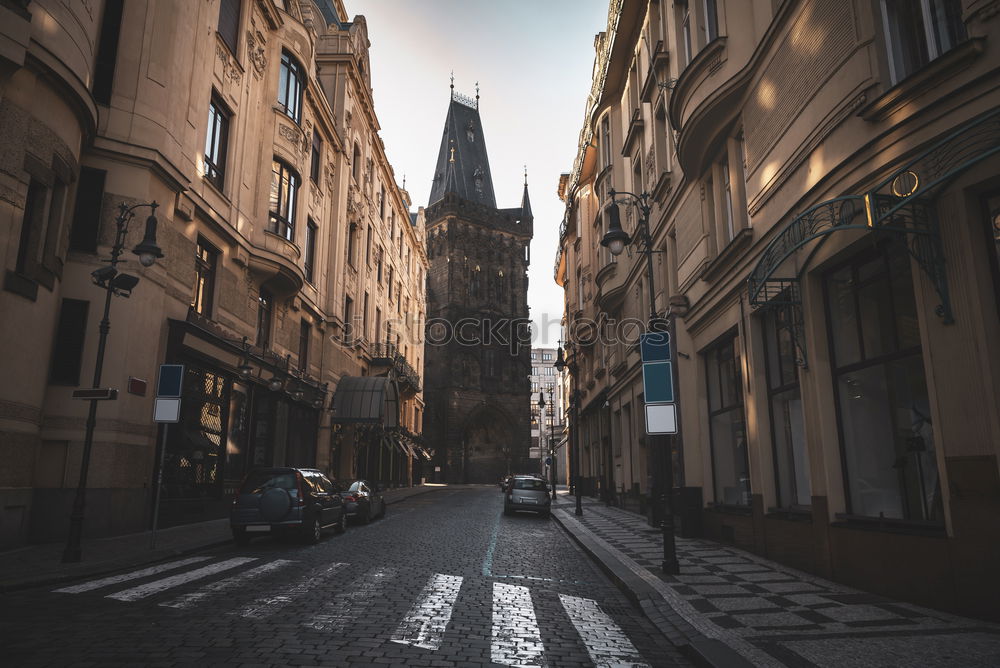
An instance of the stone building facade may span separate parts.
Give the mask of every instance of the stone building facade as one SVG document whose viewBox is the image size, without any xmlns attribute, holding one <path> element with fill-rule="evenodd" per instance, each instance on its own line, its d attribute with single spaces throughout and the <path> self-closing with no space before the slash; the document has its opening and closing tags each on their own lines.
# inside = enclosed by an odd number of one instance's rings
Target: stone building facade
<svg viewBox="0 0 1000 668">
<path fill-rule="evenodd" d="M 546 479 L 551 479 L 550 471 L 545 461 L 553 450 L 558 451 L 565 443 L 565 426 L 567 410 L 567 395 L 563 375 L 555 366 L 557 355 L 557 348 L 532 348 L 530 353 L 531 373 L 529 380 L 531 387 L 531 450 L 525 471 L 545 474 Z M 565 454 L 565 450 L 558 452 L 557 467 L 560 475 L 565 479 L 565 474 L 568 470 L 564 463 L 560 466 L 558 462 Z M 545 406 L 543 411 L 539 410 L 539 397 L 544 397 Z"/>
<path fill-rule="evenodd" d="M 426 395 L 428 407 L 425 438 L 434 447 L 438 479 L 450 482 L 495 483 L 505 474 L 519 469 L 529 453 L 529 341 L 527 296 L 529 253 L 533 222 L 526 181 L 520 208 L 497 209 L 478 101 L 455 93 L 453 86 L 426 216 L 427 255 L 430 266 L 427 287 Z"/>
<path fill-rule="evenodd" d="M 150 268 L 140 267 L 129 251 L 142 236 L 146 207 L 127 232 L 124 270 L 140 278 L 129 299 L 113 298 L 102 385 L 119 389 L 118 400 L 101 402 L 90 463 L 85 530 L 87 536 L 142 530 L 150 521 L 159 461 L 164 462 L 160 525 L 222 517 L 235 486 L 254 465 L 314 465 L 342 478 L 360 473 L 396 484 L 408 483 L 422 421 L 422 325 L 426 265 L 422 214 L 411 214 L 409 197 L 396 183 L 380 139 L 369 83 L 367 24 L 362 16 L 350 20 L 340 0 L 263 0 L 59 2 L 38 0 L 0 3 L 0 162 L 0 243 L 5 275 L 0 301 L 0 337 L 7 352 L 0 361 L 0 376 L 21 379 L 0 390 L 0 509 L 0 543 L 7 545 L 64 536 L 74 488 L 79 478 L 87 402 L 71 398 L 73 389 L 91 387 L 104 291 L 92 284 L 91 273 L 107 264 L 120 206 L 157 202 L 157 238 L 165 256 Z M 393 401 L 378 421 L 351 423 L 351 415 L 331 415 L 332 398 L 345 378 L 382 376 Z M 158 428 L 151 420 L 157 367 L 165 362 L 185 365 L 180 423 Z"/>
<path fill-rule="evenodd" d="M 567 327 L 603 318 L 645 322 L 652 296 L 658 313 L 674 321 L 681 435 L 672 441 L 674 506 L 682 531 L 728 542 L 810 572 L 891 596 L 972 614 L 995 616 L 1000 579 L 994 567 L 1000 547 L 1000 347 L 1000 207 L 1000 75 L 998 3 L 992 0 L 850 3 L 833 0 L 641 2 L 612 0 L 607 31 L 598 35 L 593 87 L 574 168 L 559 184 L 567 205 L 555 275 L 565 289 Z M 577 345 L 582 475 L 603 481 L 615 498 L 642 498 L 665 472 L 645 433 L 639 355 L 627 335 L 604 345 Z M 641 194 L 650 208 L 655 284 L 646 285 L 643 254 L 613 256 L 599 243 L 608 228 L 609 190 Z M 634 238 L 640 209 L 622 204 L 622 227 Z"/>
</svg>

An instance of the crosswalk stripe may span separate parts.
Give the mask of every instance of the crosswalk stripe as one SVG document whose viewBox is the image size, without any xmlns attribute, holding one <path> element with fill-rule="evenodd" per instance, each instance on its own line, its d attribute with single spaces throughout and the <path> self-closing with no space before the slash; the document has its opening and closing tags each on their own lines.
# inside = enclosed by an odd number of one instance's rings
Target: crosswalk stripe
<svg viewBox="0 0 1000 668">
<path fill-rule="evenodd" d="M 106 596 L 113 599 L 123 601 L 133 601 L 153 595 L 179 585 L 209 576 L 256 560 L 256 558 L 248 557 L 240 557 L 220 562 L 187 572 L 165 578 Z"/>
<path fill-rule="evenodd" d="M 383 587 L 396 576 L 396 570 L 389 568 L 375 568 L 364 575 L 357 584 L 347 591 L 342 591 L 330 602 L 324 605 L 323 610 L 302 625 L 323 632 L 337 632 L 344 628 L 347 622 L 352 621 L 376 601 Z"/>
<path fill-rule="evenodd" d="M 430 579 L 417 600 L 397 629 L 391 639 L 394 642 L 411 645 L 425 649 L 436 650 L 440 647 L 444 633 L 452 615 L 454 605 L 463 581 L 463 577 L 435 573 Z"/>
<path fill-rule="evenodd" d="M 210 595 L 236 588 L 250 580 L 260 577 L 289 564 L 296 563 L 289 560 L 277 559 L 242 573 L 207 585 L 196 591 L 184 594 L 173 600 L 158 604 L 162 606 L 182 609 L 190 607 Z"/>
<path fill-rule="evenodd" d="M 560 594 L 559 598 L 571 621 L 581 638 L 596 668 L 649 668 L 647 664 L 643 663 L 641 655 L 621 629 L 600 607 L 594 600 Z"/>
<path fill-rule="evenodd" d="M 531 667 L 544 665 L 543 657 L 544 651 L 529 589 L 523 586 L 494 582 L 493 591 L 491 661 L 504 665 Z"/>
<path fill-rule="evenodd" d="M 347 564 L 342 562 L 335 563 L 314 569 L 304 578 L 291 587 L 283 588 L 281 594 L 258 598 L 248 605 L 229 614 L 236 615 L 247 618 L 262 618 L 267 617 L 291 603 L 298 597 L 306 594 L 320 586 L 325 578 Z"/>
<path fill-rule="evenodd" d="M 208 560 L 211 557 L 204 556 L 200 557 L 193 557 L 159 564 L 155 566 L 119 575 L 108 577 L 54 590 L 55 593 L 63 593 L 76 594 L 94 590 L 107 586 L 154 575 L 188 565 Z"/>
</svg>

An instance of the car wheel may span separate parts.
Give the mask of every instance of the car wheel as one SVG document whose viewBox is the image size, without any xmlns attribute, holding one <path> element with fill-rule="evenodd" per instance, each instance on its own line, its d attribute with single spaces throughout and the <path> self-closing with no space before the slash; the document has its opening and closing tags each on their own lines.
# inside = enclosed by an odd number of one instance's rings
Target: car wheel
<svg viewBox="0 0 1000 668">
<path fill-rule="evenodd" d="M 305 538 L 309 544 L 318 544 L 322 535 L 322 526 L 319 518 L 315 517 L 306 529 Z"/>
<path fill-rule="evenodd" d="M 247 531 L 243 528 L 238 528 L 234 527 L 232 530 L 234 541 L 237 545 L 244 546 L 249 544 L 251 537 Z"/>
<path fill-rule="evenodd" d="M 346 513 L 342 513 L 341 518 L 339 522 L 335 528 L 336 533 L 342 534 L 346 531 L 347 527 L 347 517 Z"/>
</svg>

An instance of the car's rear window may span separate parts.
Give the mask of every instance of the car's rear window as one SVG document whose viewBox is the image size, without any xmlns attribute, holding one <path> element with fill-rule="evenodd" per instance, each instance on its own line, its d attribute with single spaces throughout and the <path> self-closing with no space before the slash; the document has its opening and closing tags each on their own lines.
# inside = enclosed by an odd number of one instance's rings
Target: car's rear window
<svg viewBox="0 0 1000 668">
<path fill-rule="evenodd" d="M 259 494 L 273 488 L 279 488 L 289 490 L 296 490 L 298 486 L 296 476 L 294 472 L 276 472 L 256 471 L 249 474 L 241 490 L 242 494 Z"/>
<path fill-rule="evenodd" d="M 529 478 L 515 478 L 513 485 L 514 489 L 531 490 L 546 490 L 547 486 L 545 482 L 539 479 Z"/>
<path fill-rule="evenodd" d="M 357 491 L 360 489 L 361 483 L 360 481 L 354 481 L 350 486 L 349 491 Z"/>
</svg>

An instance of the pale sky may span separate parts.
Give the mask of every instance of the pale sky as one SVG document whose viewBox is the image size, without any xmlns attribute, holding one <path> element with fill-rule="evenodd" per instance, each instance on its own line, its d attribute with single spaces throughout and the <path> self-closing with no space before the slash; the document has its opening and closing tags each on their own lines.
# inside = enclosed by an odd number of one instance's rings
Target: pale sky
<svg viewBox="0 0 1000 668">
<path fill-rule="evenodd" d="M 480 86 L 480 111 L 496 197 L 500 209 L 520 206 L 526 164 L 534 222 L 528 300 L 535 325 L 535 346 L 556 346 L 562 312 L 562 290 L 553 281 L 553 269 L 564 206 L 556 195 L 560 173 L 571 171 L 591 83 L 595 35 L 606 28 L 608 0 L 344 0 L 350 16 L 364 15 L 368 22 L 374 103 L 387 153 L 401 186 L 404 174 L 414 209 L 427 203 L 449 99 L 449 78 L 454 70 L 456 92 L 474 98 L 476 81 Z"/>
</svg>

